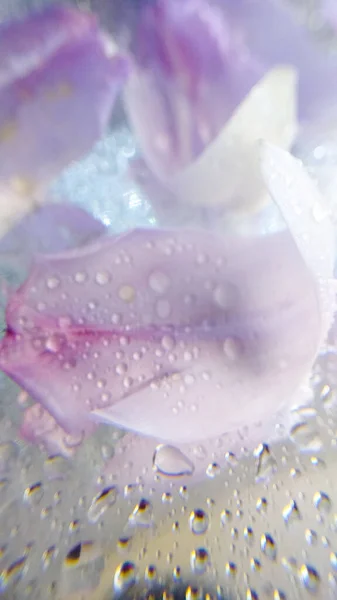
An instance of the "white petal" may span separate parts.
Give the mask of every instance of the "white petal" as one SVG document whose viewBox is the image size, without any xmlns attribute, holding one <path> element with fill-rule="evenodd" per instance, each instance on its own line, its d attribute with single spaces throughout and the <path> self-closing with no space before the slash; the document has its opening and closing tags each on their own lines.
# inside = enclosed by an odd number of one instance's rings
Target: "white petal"
<svg viewBox="0 0 337 600">
<path fill-rule="evenodd" d="M 283 150 L 265 142 L 261 142 L 261 172 L 266 185 L 272 197 L 282 214 L 305 262 L 315 277 L 317 281 L 323 324 L 322 336 L 324 337 L 330 327 L 335 309 L 336 282 L 333 278 L 335 255 L 335 243 L 333 227 L 329 210 L 317 187 L 304 168 L 302 162 Z"/>
<path fill-rule="evenodd" d="M 269 72 L 250 92 L 221 132 L 196 161 L 169 181 L 168 186 L 182 201 L 202 205 L 231 205 L 236 210 L 250 211 L 260 207 L 268 198 L 264 191 L 264 187 L 260 172 L 257 145 L 259 139 L 265 139 L 284 148 L 289 148 L 294 139 L 297 128 L 296 110 L 297 84 L 296 72 L 290 67 L 278 67 Z"/>
</svg>

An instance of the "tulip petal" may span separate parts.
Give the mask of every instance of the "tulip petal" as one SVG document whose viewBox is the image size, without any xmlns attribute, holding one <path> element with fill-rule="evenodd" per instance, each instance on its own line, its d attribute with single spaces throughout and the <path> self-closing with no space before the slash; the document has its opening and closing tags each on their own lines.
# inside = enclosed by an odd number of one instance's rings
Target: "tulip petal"
<svg viewBox="0 0 337 600">
<path fill-rule="evenodd" d="M 8 331 L 0 347 L 0 367 L 36 399 L 68 433 L 90 433 L 98 421 L 110 422 L 141 433 L 180 443 L 209 438 L 236 429 L 245 422 L 262 418 L 280 408 L 292 395 L 309 370 L 316 355 L 320 331 L 320 316 L 318 311 L 316 285 L 291 238 L 286 232 L 262 238 L 248 237 L 230 237 L 224 240 L 213 234 L 200 231 L 136 230 L 114 238 L 100 239 L 89 246 L 39 260 L 27 281 L 10 300 L 6 314 Z"/>
</svg>

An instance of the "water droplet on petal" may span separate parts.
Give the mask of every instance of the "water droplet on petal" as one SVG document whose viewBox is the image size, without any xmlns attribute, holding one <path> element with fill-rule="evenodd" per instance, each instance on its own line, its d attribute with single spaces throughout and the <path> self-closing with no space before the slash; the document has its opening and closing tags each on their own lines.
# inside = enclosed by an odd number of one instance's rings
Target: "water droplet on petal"
<svg viewBox="0 0 337 600">
<path fill-rule="evenodd" d="M 170 279 L 164 272 L 160 271 L 153 271 L 150 275 L 148 280 L 149 286 L 151 290 L 158 294 L 165 294 L 168 289 L 170 285 Z"/>
<path fill-rule="evenodd" d="M 223 346 L 223 350 L 226 356 L 230 361 L 234 361 L 239 357 L 241 350 L 241 345 L 240 341 L 232 337 L 229 337 L 224 341 Z"/>
<path fill-rule="evenodd" d="M 231 307 L 235 296 L 234 293 L 234 287 L 231 285 L 218 285 L 213 292 L 213 299 L 216 305 L 223 309 L 227 309 Z"/>
<path fill-rule="evenodd" d="M 96 275 L 95 280 L 97 284 L 103 286 L 108 284 L 110 280 L 110 274 L 106 271 L 98 271 Z"/>
<path fill-rule="evenodd" d="M 118 295 L 121 300 L 127 303 L 131 303 L 135 300 L 136 292 L 133 286 L 127 285 L 123 285 L 123 286 L 119 288 Z"/>
<path fill-rule="evenodd" d="M 153 470 L 162 476 L 173 477 L 177 477 L 189 475 L 192 475 L 194 471 L 194 464 L 177 448 L 170 445 L 161 444 L 156 447 L 153 458 Z"/>
<path fill-rule="evenodd" d="M 49 277 L 47 280 L 46 284 L 48 289 L 53 290 L 57 288 L 60 284 L 60 279 L 57 277 Z"/>
<path fill-rule="evenodd" d="M 87 274 L 84 272 L 77 272 L 74 277 L 75 282 L 81 284 L 85 282 L 87 278 Z"/>
</svg>

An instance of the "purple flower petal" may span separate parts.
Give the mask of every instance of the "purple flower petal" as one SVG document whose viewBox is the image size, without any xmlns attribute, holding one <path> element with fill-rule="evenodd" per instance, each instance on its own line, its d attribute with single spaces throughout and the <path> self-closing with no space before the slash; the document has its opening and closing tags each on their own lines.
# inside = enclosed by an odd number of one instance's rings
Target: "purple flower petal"
<svg viewBox="0 0 337 600">
<path fill-rule="evenodd" d="M 260 239 L 252 237 L 223 239 L 200 231 L 173 231 L 138 230 L 115 238 L 100 240 L 90 246 L 38 261 L 28 280 L 10 300 L 6 315 L 8 331 L 1 344 L 0 367 L 47 409 L 61 427 L 71 434 L 90 433 L 97 422 L 110 422 L 129 429 L 175 443 L 210 438 L 238 428 L 245 422 L 264 418 L 270 410 L 275 411 L 290 397 L 309 370 L 316 354 L 320 336 L 320 317 L 315 283 L 290 236 L 286 233 Z"/>
<path fill-rule="evenodd" d="M 257 62 L 266 70 L 280 64 L 293 65 L 298 72 L 299 80 L 299 113 L 300 121 L 319 116 L 327 107 L 335 105 L 337 94 L 337 61 L 335 52 L 328 53 L 326 47 L 318 42 L 312 33 L 299 20 L 295 12 L 281 0 L 238 0 L 234 3 L 230 0 L 220 0 L 219 4 L 223 7 L 231 26 L 240 30 L 247 46 Z"/>
<path fill-rule="evenodd" d="M 121 56 L 110 57 L 108 46 L 93 17 L 67 7 L 51 7 L 23 21 L 3 24 L 0 29 L 0 41 L 1 55 L 6 57 L 0 71 L 0 179 L 12 182 L 28 182 L 31 189 L 55 176 L 68 163 L 88 151 L 94 142 L 101 134 L 107 124 L 117 93 L 127 74 L 126 61 Z"/>
<path fill-rule="evenodd" d="M 0 262 L 4 262 L 7 269 L 9 265 L 15 268 L 26 269 L 37 254 L 59 252 L 74 247 L 80 246 L 105 233 L 106 229 L 104 225 L 82 209 L 69 203 L 61 203 L 57 204 L 49 204 L 28 215 L 15 227 L 0 240 Z"/>
<path fill-rule="evenodd" d="M 131 46 L 134 63 L 133 73 L 126 88 L 126 102 L 131 122 L 139 138 L 147 160 L 156 173 L 165 177 L 192 161 L 217 134 L 238 104 L 260 77 L 262 72 L 251 58 L 235 29 L 229 27 L 220 11 L 203 0 L 187 0 L 183 4 L 177 0 L 159 0 L 143 7 Z"/>
</svg>

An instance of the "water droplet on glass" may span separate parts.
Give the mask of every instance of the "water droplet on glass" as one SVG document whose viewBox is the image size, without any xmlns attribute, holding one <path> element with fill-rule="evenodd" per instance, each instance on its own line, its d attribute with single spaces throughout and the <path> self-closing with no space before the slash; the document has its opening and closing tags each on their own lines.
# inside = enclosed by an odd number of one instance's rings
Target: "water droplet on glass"
<svg viewBox="0 0 337 600">
<path fill-rule="evenodd" d="M 194 471 L 194 465 L 180 450 L 175 447 L 170 445 L 161 444 L 156 447 L 153 458 L 153 470 L 160 475 L 170 477 L 176 477 L 192 475 Z"/>
<path fill-rule="evenodd" d="M 24 574 L 27 567 L 26 564 L 27 556 L 22 556 L 16 560 L 7 568 L 3 570 L 0 574 L 0 593 L 4 592 L 8 586 L 13 585 L 21 579 Z"/>
<path fill-rule="evenodd" d="M 225 571 L 227 576 L 230 577 L 235 577 L 237 573 L 237 566 L 235 563 L 231 562 L 227 562 L 225 566 Z"/>
<path fill-rule="evenodd" d="M 254 535 L 253 531 L 251 527 L 248 527 L 244 528 L 244 538 L 246 542 L 250 545 L 252 545 L 254 541 Z"/>
<path fill-rule="evenodd" d="M 254 589 L 250 588 L 247 588 L 246 595 L 246 600 L 259 600 L 258 594 L 257 593 Z"/>
<path fill-rule="evenodd" d="M 207 514 L 204 510 L 200 509 L 194 509 L 190 514 L 189 521 L 189 525 L 192 532 L 197 535 L 203 534 L 207 531 L 209 523 L 209 519 Z"/>
<path fill-rule="evenodd" d="M 277 555 L 277 549 L 276 544 L 274 540 L 271 535 L 267 533 L 268 534 L 263 534 L 261 537 L 261 549 L 262 551 L 265 555 L 267 557 L 271 560 L 275 560 Z"/>
<path fill-rule="evenodd" d="M 38 482 L 26 488 L 24 492 L 24 501 L 25 501 L 31 504 L 38 504 L 41 500 L 43 496 L 44 492 L 43 487 L 41 482 Z"/>
<path fill-rule="evenodd" d="M 48 548 L 43 552 L 42 556 L 43 568 L 46 569 L 49 567 L 54 557 L 56 556 L 57 552 L 56 546 L 53 545 Z"/>
<path fill-rule="evenodd" d="M 256 506 L 257 511 L 263 513 L 267 511 L 268 503 L 266 499 L 267 498 L 261 497 L 257 499 Z"/>
<path fill-rule="evenodd" d="M 129 588 L 135 584 L 136 580 L 136 567 L 134 563 L 129 561 L 125 561 L 117 567 L 114 577 L 114 589 L 116 593 L 125 593 Z"/>
<path fill-rule="evenodd" d="M 306 529 L 305 532 L 305 538 L 307 542 L 309 545 L 313 545 L 317 543 L 317 534 L 314 530 L 310 529 Z"/>
<path fill-rule="evenodd" d="M 203 591 L 201 587 L 200 588 L 196 586 L 189 586 L 186 590 L 185 596 L 185 600 L 202 600 L 203 598 Z M 162 598 L 164 599 L 162 600 L 168 600 L 166 599 Z M 169 599 L 172 600 L 174 599 Z"/>
<path fill-rule="evenodd" d="M 192 571 L 197 574 L 201 574 L 205 573 L 209 565 L 209 556 L 208 551 L 204 548 L 201 547 L 196 549 L 191 552 L 190 562 Z"/>
<path fill-rule="evenodd" d="M 180 495 L 182 499 L 187 500 L 188 498 L 188 490 L 186 486 L 181 486 L 179 489 L 179 495 Z"/>
<path fill-rule="evenodd" d="M 225 457 L 225 458 L 227 462 L 230 466 L 232 468 L 236 467 L 238 464 L 238 460 L 234 453 L 230 452 L 226 452 Z"/>
<path fill-rule="evenodd" d="M 331 501 L 329 497 L 325 492 L 319 491 L 314 494 L 313 501 L 315 506 L 319 511 L 321 513 L 329 513 L 331 509 Z"/>
<path fill-rule="evenodd" d="M 220 521 L 222 526 L 224 526 L 231 522 L 232 518 L 232 514 L 230 510 L 226 509 L 222 511 L 220 515 Z"/>
<path fill-rule="evenodd" d="M 257 481 L 259 481 L 270 478 L 274 474 L 277 469 L 277 464 L 275 459 L 270 450 L 269 446 L 265 443 L 261 443 L 254 451 L 254 456 L 256 460 L 256 477 Z"/>
<path fill-rule="evenodd" d="M 314 420 L 312 422 L 308 421 L 304 421 L 296 424 L 291 428 L 290 433 L 290 437 L 294 443 L 296 443 L 299 447 L 305 451 L 309 451 L 316 452 L 321 451 L 323 443 L 316 428 Z"/>
<path fill-rule="evenodd" d="M 153 511 L 152 504 L 147 499 L 143 498 L 136 506 L 129 517 L 129 524 L 134 526 L 145 527 L 149 527 L 153 525 Z"/>
<path fill-rule="evenodd" d="M 250 561 L 250 566 L 252 571 L 254 572 L 258 572 L 260 571 L 262 566 L 260 560 L 256 558 L 251 558 Z"/>
<path fill-rule="evenodd" d="M 117 545 L 118 551 L 121 553 L 127 553 L 131 550 L 132 542 L 132 537 L 122 537 L 118 539 Z"/>
<path fill-rule="evenodd" d="M 301 519 L 301 515 L 297 504 L 294 500 L 292 500 L 283 508 L 282 515 L 284 520 L 286 524 L 290 524 L 295 521 L 299 521 Z"/>
<path fill-rule="evenodd" d="M 311 592 L 317 592 L 320 581 L 320 578 L 318 573 L 315 568 L 309 565 L 302 565 L 299 570 L 299 579 L 302 584 L 305 588 Z"/>
<path fill-rule="evenodd" d="M 219 464 L 215 463 L 210 463 L 207 467 L 206 471 L 206 475 L 211 478 L 214 478 L 220 474 L 221 470 Z"/>
<path fill-rule="evenodd" d="M 114 486 L 104 488 L 99 494 L 94 497 L 90 506 L 88 510 L 88 520 L 92 523 L 96 523 L 106 511 L 110 507 L 115 504 L 117 497 L 117 488 Z"/>
</svg>

